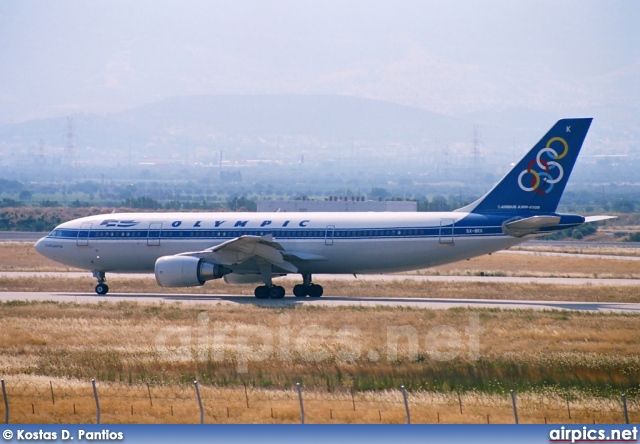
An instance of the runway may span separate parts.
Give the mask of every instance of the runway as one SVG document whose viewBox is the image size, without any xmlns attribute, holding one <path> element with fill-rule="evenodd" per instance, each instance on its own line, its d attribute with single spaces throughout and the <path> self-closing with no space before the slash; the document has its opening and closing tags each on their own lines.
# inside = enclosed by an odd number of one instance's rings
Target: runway
<svg viewBox="0 0 640 444">
<path fill-rule="evenodd" d="M 488 308 L 508 310 L 553 310 L 599 312 L 605 313 L 609 312 L 633 314 L 640 314 L 640 303 L 602 303 L 550 301 L 514 300 L 405 298 L 383 297 L 348 297 L 326 296 L 317 299 L 288 297 L 278 300 L 259 300 L 252 296 L 217 295 L 139 294 L 111 294 L 104 296 L 99 296 L 93 293 L 29 292 L 0 292 L 0 301 L 52 301 L 60 303 L 108 303 L 131 302 L 155 304 L 164 303 L 177 303 L 190 306 L 199 305 L 251 305 L 263 307 L 282 307 L 303 306 L 326 307 L 374 307 L 381 306 L 439 310 L 455 308 Z"/>
<path fill-rule="evenodd" d="M 640 279 L 626 279 L 576 278 L 553 278 L 529 277 L 479 276 L 428 276 L 412 274 L 373 274 L 369 275 L 330 275 L 317 275 L 316 281 L 320 284 L 324 281 L 342 281 L 349 280 L 395 282 L 395 281 L 438 282 L 485 283 L 520 284 L 527 283 L 557 285 L 590 285 L 613 286 L 640 286 Z M 0 272 L 0 277 L 13 278 L 49 277 L 64 278 L 92 278 L 90 272 L 48 272 L 32 271 L 30 272 Z M 116 282 L 120 279 L 155 279 L 154 274 L 122 274 L 110 273 L 108 277 L 108 283 Z M 299 282 L 299 277 L 283 277 L 274 282 Z"/>
<path fill-rule="evenodd" d="M 251 296 L 232 295 L 136 294 L 117 293 L 117 282 L 121 279 L 154 279 L 154 274 L 108 274 L 108 281 L 112 288 L 111 293 L 105 296 L 99 296 L 92 292 L 80 293 L 45 292 L 0 292 L 0 301 L 53 301 L 63 303 L 137 302 L 142 303 L 178 303 L 186 305 L 231 305 L 249 305 L 273 307 L 301 306 L 305 305 L 323 307 L 374 307 L 378 306 L 399 307 L 407 307 L 419 309 L 447 309 L 461 307 L 504 309 L 558 310 L 600 312 L 611 312 L 640 314 L 640 303 L 607 303 L 517 300 L 462 299 L 400 298 L 390 294 L 386 297 L 348 297 L 328 295 L 318 299 L 287 297 L 281 300 L 259 300 Z M 430 276 L 414 274 L 388 274 L 384 275 L 316 275 L 316 282 L 321 284 L 325 281 L 364 281 L 401 282 L 405 281 L 424 282 L 482 283 L 493 284 L 529 284 L 562 286 L 583 285 L 620 287 L 640 286 L 640 279 L 561 278 L 535 277 L 475 276 Z M 92 279 L 90 272 L 32 272 L 0 272 L 0 277 L 17 279 L 21 278 L 42 277 Z M 639 261 L 640 257 L 600 255 L 590 256 L 576 254 L 545 252 L 508 251 L 520 255 L 537 255 L 581 257 L 616 260 L 626 260 Z M 31 233 L 27 236 L 22 233 L 0 233 L 0 242 L 5 241 L 33 240 L 44 233 Z M 283 277 L 276 281 L 284 284 L 298 282 L 298 277 Z M 543 242 L 535 241 L 526 244 L 541 244 Z M 566 243 L 575 246 L 576 242 Z M 579 243 L 582 247 L 589 244 Z"/>
<path fill-rule="evenodd" d="M 0 242 L 35 242 L 50 233 L 47 232 L 33 232 L 11 231 L 0 231 Z"/>
</svg>

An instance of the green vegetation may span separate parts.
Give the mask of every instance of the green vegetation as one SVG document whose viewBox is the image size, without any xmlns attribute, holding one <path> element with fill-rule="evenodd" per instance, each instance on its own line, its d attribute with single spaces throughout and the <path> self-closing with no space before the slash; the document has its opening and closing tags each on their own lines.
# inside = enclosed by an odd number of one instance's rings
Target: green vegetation
<svg viewBox="0 0 640 444">
<path fill-rule="evenodd" d="M 598 223 L 588 223 L 575 228 L 571 228 L 564 230 L 542 237 L 540 238 L 543 240 L 558 240 L 567 239 L 567 238 L 580 240 L 587 236 L 591 235 L 597 232 Z"/>
<path fill-rule="evenodd" d="M 640 232 L 635 232 L 628 235 L 628 236 L 623 239 L 623 241 L 628 242 L 640 242 Z"/>
<path fill-rule="evenodd" d="M 40 207 L 19 207 L 15 208 L 6 208 L 0 209 L 0 231 L 34 231 L 38 232 L 49 231 L 59 224 L 66 221 L 95 214 L 106 213 L 110 212 L 108 208 L 85 207 L 68 208 L 60 207 L 38 208 Z"/>
<path fill-rule="evenodd" d="M 166 384 L 187 384 L 196 379 L 204 384 L 232 387 L 242 385 L 265 388 L 287 388 L 302 380 L 306 387 L 334 389 L 354 389 L 358 391 L 393 390 L 402 385 L 412 391 L 447 392 L 451 390 L 503 394 L 511 389 L 519 391 L 556 393 L 577 392 L 599 397 L 616 398 L 624 392 L 629 399 L 640 399 L 640 391 L 635 377 L 640 369 L 640 360 L 597 356 L 543 356 L 531 361 L 516 359 L 480 359 L 473 362 L 458 359 L 448 362 L 440 362 L 418 355 L 383 366 L 372 364 L 365 357 L 350 364 L 324 363 L 313 365 L 298 363 L 292 368 L 250 368 L 248 373 L 238 373 L 236 363 L 230 361 L 218 362 L 209 357 L 205 362 L 163 363 L 154 355 L 137 355 L 123 351 L 107 350 L 78 350 L 63 348 L 42 353 L 32 372 L 36 375 L 78 379 L 88 379 L 95 377 L 104 382 L 114 382 Z"/>
<path fill-rule="evenodd" d="M 256 202 L 245 198 L 233 198 L 227 202 L 211 205 L 172 201 L 163 204 L 150 198 L 130 198 L 123 201 L 121 206 L 117 208 L 109 207 L 97 207 L 77 201 L 72 203 L 69 207 L 64 207 L 56 202 L 42 202 L 46 206 L 38 207 L 19 206 L 5 207 L 0 206 L 0 231 L 18 231 L 41 232 L 50 231 L 62 222 L 82 217 L 99 214 L 107 214 L 113 211 L 225 211 L 256 211 Z"/>
</svg>

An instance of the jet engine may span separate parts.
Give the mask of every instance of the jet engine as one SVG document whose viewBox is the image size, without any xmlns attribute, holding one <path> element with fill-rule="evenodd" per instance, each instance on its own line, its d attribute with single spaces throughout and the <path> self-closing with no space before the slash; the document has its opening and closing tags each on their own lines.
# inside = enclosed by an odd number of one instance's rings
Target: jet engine
<svg viewBox="0 0 640 444">
<path fill-rule="evenodd" d="M 219 279 L 233 271 L 221 265 L 207 262 L 203 259 L 189 256 L 179 256 L 163 256 L 156 260 L 155 267 L 155 275 L 157 283 L 163 287 L 178 287 L 201 286 L 208 280 Z"/>
</svg>

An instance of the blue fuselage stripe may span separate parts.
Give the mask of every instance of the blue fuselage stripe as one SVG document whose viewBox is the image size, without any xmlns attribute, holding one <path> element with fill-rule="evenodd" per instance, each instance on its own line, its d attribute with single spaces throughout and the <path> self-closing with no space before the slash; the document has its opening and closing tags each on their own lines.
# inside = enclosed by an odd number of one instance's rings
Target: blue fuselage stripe
<svg viewBox="0 0 640 444">
<path fill-rule="evenodd" d="M 342 239 L 364 239 L 429 238 L 446 236 L 463 237 L 504 236 L 502 226 L 457 226 L 453 228 L 449 225 L 440 227 L 356 228 L 342 229 L 338 228 L 322 229 L 278 229 L 274 230 L 254 229 L 149 229 L 145 230 L 135 229 L 57 229 L 49 234 L 48 238 L 68 239 L 116 240 L 151 239 L 173 240 L 182 239 L 232 239 L 243 235 L 258 236 L 271 235 L 278 239 L 321 239 L 332 238 L 337 240 Z M 565 227 L 561 225 L 555 227 L 552 231 L 576 225 L 567 223 Z"/>
</svg>

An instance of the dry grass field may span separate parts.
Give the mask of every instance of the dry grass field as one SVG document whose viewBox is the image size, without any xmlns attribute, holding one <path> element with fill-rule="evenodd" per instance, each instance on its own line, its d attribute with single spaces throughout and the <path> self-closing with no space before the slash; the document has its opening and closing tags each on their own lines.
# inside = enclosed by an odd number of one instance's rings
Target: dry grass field
<svg viewBox="0 0 640 444">
<path fill-rule="evenodd" d="M 239 306 L 123 303 L 69 304 L 47 302 L 29 303 L 14 301 L 0 305 L 0 371 L 7 384 L 13 422 L 94 422 L 96 412 L 89 379 L 97 378 L 104 423 L 195 423 L 200 417 L 192 380 L 200 380 L 207 423 L 299 423 L 298 395 L 292 389 L 299 380 L 304 388 L 305 408 L 308 423 L 404 423 L 405 415 L 399 385 L 407 386 L 413 423 L 513 423 L 508 389 L 517 391 L 520 422 L 622 422 L 620 394 L 627 393 L 632 421 L 639 422 L 640 316 L 610 313 L 477 309 L 426 310 L 397 307 L 316 307 L 267 308 L 250 304 Z M 326 294 L 350 296 L 384 296 L 456 298 L 535 299 L 598 302 L 640 302 L 637 288 L 608 285 L 559 285 L 435 282 L 412 282 L 399 275 L 397 282 L 322 280 Z M 516 275 L 524 270 L 546 276 L 584 276 L 637 277 L 638 261 L 500 253 L 437 269 L 437 274 L 472 274 Z M 88 272 L 86 278 L 0 277 L 0 291 L 47 291 L 92 292 L 95 283 Z M 0 271 L 66 271 L 34 253 L 30 244 L 0 244 Z M 152 278 L 136 279 L 108 276 L 113 292 L 164 292 Z M 252 294 L 253 287 L 209 283 L 203 287 L 185 289 L 185 293 Z"/>
<path fill-rule="evenodd" d="M 199 423 L 200 413 L 193 384 L 175 385 L 118 384 L 97 382 L 97 388 L 101 409 L 101 423 L 135 424 L 173 423 L 190 424 Z M 30 377 L 14 384 L 8 379 L 8 396 L 12 400 L 11 415 L 15 423 L 93 423 L 96 418 L 96 408 L 90 381 L 35 377 Z M 205 423 L 222 424 L 246 423 L 265 424 L 300 423 L 300 410 L 297 390 L 265 389 L 250 387 L 221 387 L 200 385 Z M 366 423 L 402 424 L 406 422 L 406 414 L 400 390 L 384 390 L 367 392 L 310 390 L 303 388 L 302 394 L 305 411 L 305 423 L 337 424 Z M 429 424 L 442 423 L 457 424 L 474 423 L 511 424 L 514 420 L 510 396 L 469 391 L 463 393 L 416 391 L 408 394 L 411 422 Z M 519 423 L 621 423 L 623 415 L 620 401 L 591 397 L 568 397 L 550 393 L 517 393 Z M 638 422 L 640 415 L 632 410 L 630 414 L 631 423 Z"/>
<path fill-rule="evenodd" d="M 192 383 L 197 378 L 202 384 L 209 422 L 298 422 L 297 400 L 283 395 L 300 380 L 309 396 L 309 422 L 404 422 L 404 413 L 397 389 L 402 383 L 408 388 L 415 411 L 414 422 L 446 422 L 485 422 L 488 413 L 491 422 L 512 422 L 508 399 L 509 388 L 520 394 L 523 422 L 567 422 L 565 396 L 570 396 L 576 422 L 621 421 L 619 395 L 626 391 L 633 412 L 637 412 L 638 393 L 640 318 L 636 315 L 463 309 L 432 311 L 401 308 L 335 308 L 301 307 L 282 309 L 251 306 L 182 306 L 175 304 L 102 303 L 89 305 L 9 302 L 1 306 L 0 370 L 8 384 L 14 412 L 23 422 L 43 421 L 34 411 L 60 422 L 84 422 L 93 413 L 89 380 L 96 377 L 104 395 L 103 412 L 115 422 L 196 422 L 198 418 Z M 239 387 L 250 387 L 254 409 L 248 409 Z M 148 382 L 157 399 L 152 408 L 144 391 Z M 61 399 L 50 405 L 49 380 Z M 352 389 L 358 401 L 355 414 L 347 401 Z M 463 415 L 458 414 L 457 391 L 464 399 Z M 76 417 L 70 404 L 76 404 Z"/>
<path fill-rule="evenodd" d="M 619 259 L 610 259 L 600 258 L 594 255 L 579 255 L 568 254 L 560 256 L 545 255 L 527 251 L 506 251 L 490 255 L 483 256 L 465 261 L 446 265 L 422 271 L 423 274 L 449 275 L 478 275 L 482 273 L 488 276 L 558 277 L 577 278 L 617 278 L 640 279 L 640 261 L 630 259 L 625 256 L 619 256 Z"/>
<path fill-rule="evenodd" d="M 32 243 L 26 242 L 4 242 L 0 244 L 0 271 L 8 272 L 17 271 L 79 271 L 76 269 L 70 268 L 44 257 L 36 252 Z"/>
</svg>

